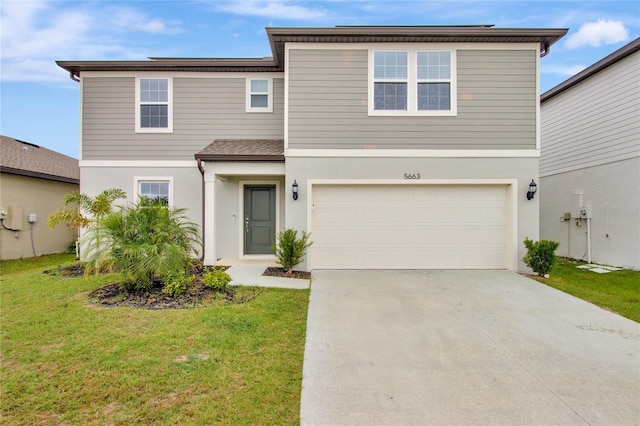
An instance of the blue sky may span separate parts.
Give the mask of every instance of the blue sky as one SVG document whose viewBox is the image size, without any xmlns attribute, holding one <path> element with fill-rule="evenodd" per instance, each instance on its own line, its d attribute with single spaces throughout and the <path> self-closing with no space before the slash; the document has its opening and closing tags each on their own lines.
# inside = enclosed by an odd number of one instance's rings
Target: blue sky
<svg viewBox="0 0 640 426">
<path fill-rule="evenodd" d="M 116 1 L 102 0 L 86 1 L 60 0 L 56 1 L 2 0 L 0 4 L 1 33 L 0 68 L 0 134 L 40 145 L 73 157 L 78 157 L 79 121 L 79 85 L 71 80 L 65 71 L 57 67 L 54 60 L 143 59 L 150 57 L 262 57 L 272 55 L 264 29 L 268 26 L 402 25 L 442 25 L 491 24 L 505 28 L 570 28 L 570 33 L 553 46 L 549 55 L 541 60 L 541 91 L 547 90 L 640 36 L 640 0 L 614 1 L 518 1 L 342 0 L 306 1 L 284 0 L 246 0 Z"/>
</svg>

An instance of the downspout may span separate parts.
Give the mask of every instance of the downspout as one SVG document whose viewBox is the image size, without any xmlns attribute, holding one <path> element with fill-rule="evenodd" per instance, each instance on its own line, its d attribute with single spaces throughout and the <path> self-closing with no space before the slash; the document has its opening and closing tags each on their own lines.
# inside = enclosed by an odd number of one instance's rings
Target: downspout
<svg viewBox="0 0 640 426">
<path fill-rule="evenodd" d="M 550 47 L 548 43 L 546 42 L 542 42 L 540 46 L 541 47 L 540 52 L 540 58 L 546 57 L 549 52 L 550 48 Z"/>
<path fill-rule="evenodd" d="M 70 77 L 73 81 L 78 82 L 80 82 L 79 75 L 77 75 L 74 71 L 70 71 Z"/>
<path fill-rule="evenodd" d="M 202 241 L 202 253 L 200 259 L 201 262 L 204 261 L 205 255 L 205 240 L 204 242 L 205 237 L 204 233 L 205 227 L 205 183 L 204 176 L 205 172 L 202 164 L 202 160 L 197 159 L 197 165 L 202 177 L 201 194 L 201 215 L 202 231 L 201 235 Z"/>
</svg>

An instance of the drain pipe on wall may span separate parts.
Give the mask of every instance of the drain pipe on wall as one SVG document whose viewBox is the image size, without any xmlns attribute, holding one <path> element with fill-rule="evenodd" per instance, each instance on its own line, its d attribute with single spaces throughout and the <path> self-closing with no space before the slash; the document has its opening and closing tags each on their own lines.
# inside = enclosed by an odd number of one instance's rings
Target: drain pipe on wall
<svg viewBox="0 0 640 426">
<path fill-rule="evenodd" d="M 201 235 L 202 241 L 202 247 L 200 261 L 204 261 L 205 255 L 205 240 L 204 242 L 205 237 L 204 233 L 205 227 L 205 183 L 204 176 L 205 172 L 202 164 L 202 160 L 197 159 L 197 165 L 202 177 L 201 194 L 201 215 L 202 231 Z"/>
</svg>

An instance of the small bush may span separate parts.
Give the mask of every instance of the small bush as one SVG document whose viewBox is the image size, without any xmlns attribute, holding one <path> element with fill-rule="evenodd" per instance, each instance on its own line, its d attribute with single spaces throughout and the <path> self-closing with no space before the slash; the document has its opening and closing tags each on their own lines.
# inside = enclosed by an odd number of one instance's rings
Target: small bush
<svg viewBox="0 0 640 426">
<path fill-rule="evenodd" d="M 559 246 L 559 242 L 547 240 L 542 240 L 535 242 L 526 238 L 524 244 L 528 251 L 526 255 L 522 258 L 526 265 L 541 276 L 543 276 L 549 273 L 557 260 L 555 252 Z"/>
<path fill-rule="evenodd" d="M 276 261 L 286 270 L 289 275 L 292 275 L 293 268 L 302 262 L 307 248 L 313 244 L 309 240 L 310 234 L 303 231 L 300 239 L 297 239 L 297 231 L 289 228 L 281 232 L 277 236 L 277 243 L 272 245 L 272 250 L 276 257 Z"/>
<path fill-rule="evenodd" d="M 229 274 L 224 271 L 218 270 L 213 270 L 205 273 L 202 278 L 202 281 L 205 286 L 206 287 L 214 289 L 216 291 L 223 292 L 227 292 L 229 289 L 229 284 L 232 280 Z"/>
<path fill-rule="evenodd" d="M 193 277 L 187 277 L 182 273 L 181 273 L 169 280 L 163 287 L 162 292 L 166 294 L 171 297 L 176 297 L 182 294 L 186 291 L 188 285 L 193 279 Z"/>
</svg>

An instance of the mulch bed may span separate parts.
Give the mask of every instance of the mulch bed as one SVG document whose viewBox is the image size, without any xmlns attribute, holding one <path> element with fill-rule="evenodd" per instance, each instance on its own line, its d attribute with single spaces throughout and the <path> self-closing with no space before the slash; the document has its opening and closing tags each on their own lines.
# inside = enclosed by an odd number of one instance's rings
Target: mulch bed
<svg viewBox="0 0 640 426">
<path fill-rule="evenodd" d="M 200 307 L 215 304 L 221 304 L 225 305 L 246 303 L 254 299 L 265 290 L 256 288 L 249 289 L 244 287 L 240 293 L 235 287 L 231 287 L 225 292 L 218 292 L 206 287 L 199 281 L 195 281 L 188 286 L 186 293 L 176 297 L 168 296 L 162 292 L 160 282 L 148 291 L 127 292 L 119 283 L 111 284 L 96 290 L 89 294 L 88 298 L 91 303 L 108 307 L 129 307 L 155 310 L 162 309 L 179 309 Z"/>
<path fill-rule="evenodd" d="M 292 271 L 292 275 L 288 275 L 286 270 L 280 267 L 268 267 L 262 275 L 265 276 L 279 277 L 290 278 L 302 279 L 311 280 L 311 273 L 304 271 Z"/>
<path fill-rule="evenodd" d="M 88 299 L 90 303 L 107 307 L 129 307 L 155 310 L 162 309 L 176 309 L 191 308 L 214 305 L 225 305 L 246 303 L 256 298 L 265 289 L 257 288 L 243 288 L 239 290 L 235 287 L 231 287 L 225 292 L 216 291 L 203 285 L 200 278 L 204 273 L 215 269 L 226 271 L 230 266 L 208 266 L 196 265 L 191 269 L 196 277 L 193 282 L 189 283 L 186 291 L 182 295 L 175 297 L 168 296 L 162 292 L 162 282 L 156 282 L 152 288 L 146 291 L 127 292 L 120 283 L 113 283 L 100 288 L 90 293 Z M 84 276 L 84 266 L 80 264 L 75 264 L 70 266 L 60 267 L 44 271 L 45 274 L 67 278 Z"/>
</svg>

